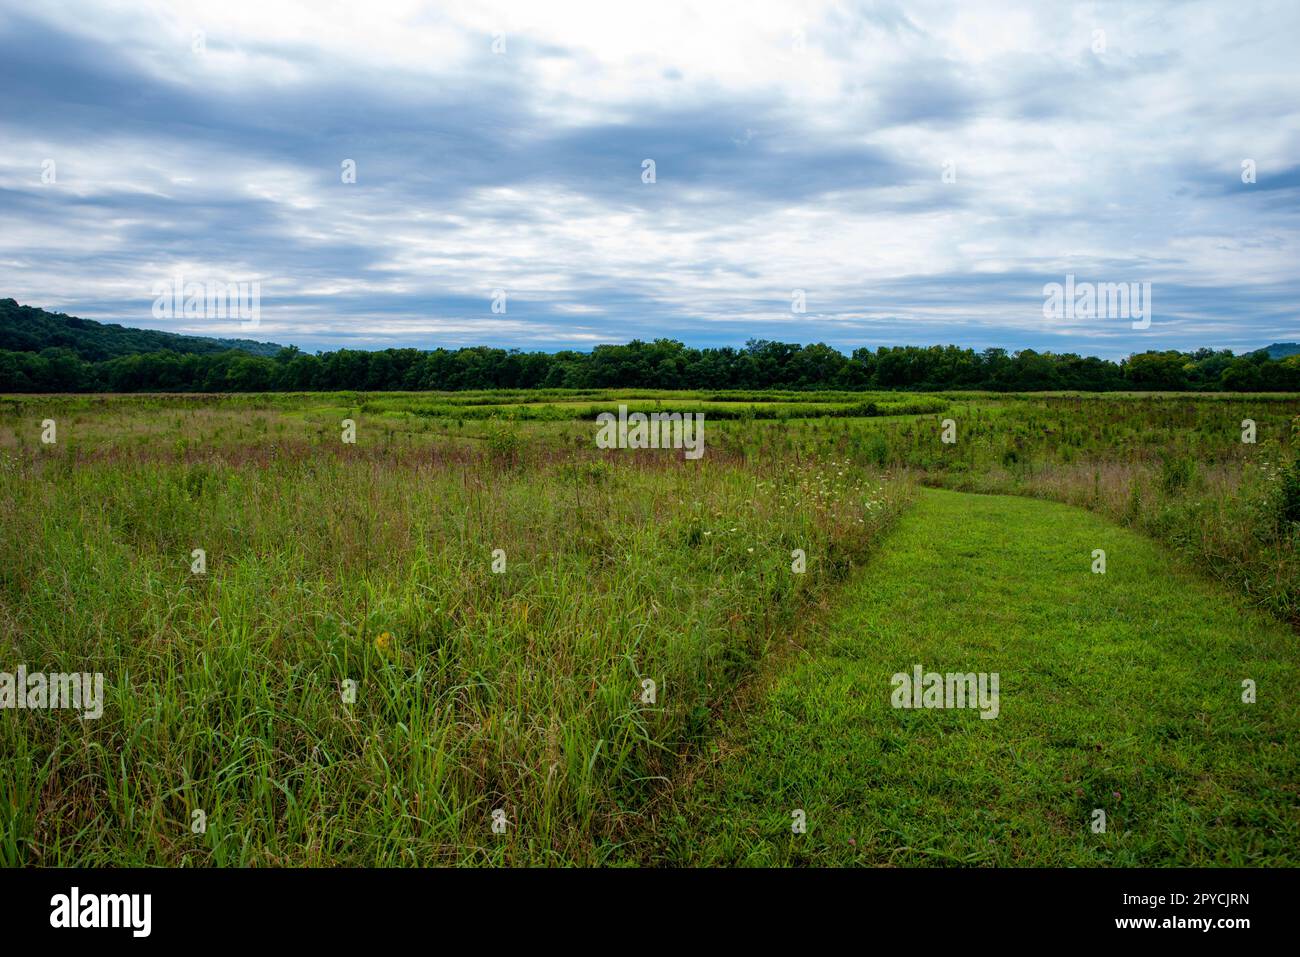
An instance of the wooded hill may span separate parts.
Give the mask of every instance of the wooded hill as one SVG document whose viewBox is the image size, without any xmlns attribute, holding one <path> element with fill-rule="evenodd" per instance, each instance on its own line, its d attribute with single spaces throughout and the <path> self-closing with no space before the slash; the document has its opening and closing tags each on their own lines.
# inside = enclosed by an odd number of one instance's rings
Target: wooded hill
<svg viewBox="0 0 1300 957">
<path fill-rule="evenodd" d="M 0 349 L 15 352 L 39 352 L 50 347 L 70 350 L 81 360 L 96 362 L 117 357 L 168 350 L 179 353 L 206 355 L 237 349 L 253 355 L 274 356 L 281 347 L 276 344 L 243 339 L 228 339 L 181 335 L 161 331 L 134 329 L 115 324 L 105 324 L 19 304 L 14 299 L 0 299 Z"/>
</svg>

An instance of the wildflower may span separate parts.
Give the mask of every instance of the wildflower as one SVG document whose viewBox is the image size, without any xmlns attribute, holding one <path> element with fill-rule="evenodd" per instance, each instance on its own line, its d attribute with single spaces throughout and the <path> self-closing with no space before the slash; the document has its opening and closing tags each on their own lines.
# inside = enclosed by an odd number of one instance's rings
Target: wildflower
<svg viewBox="0 0 1300 957">
<path fill-rule="evenodd" d="M 391 644 L 392 638 L 391 634 L 386 631 L 378 635 L 375 640 L 375 647 L 382 652 L 388 650 Z"/>
</svg>

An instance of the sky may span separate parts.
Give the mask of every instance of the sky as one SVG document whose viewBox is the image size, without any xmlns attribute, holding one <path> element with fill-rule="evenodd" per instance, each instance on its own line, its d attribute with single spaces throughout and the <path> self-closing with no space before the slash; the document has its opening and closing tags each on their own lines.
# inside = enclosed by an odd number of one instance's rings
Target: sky
<svg viewBox="0 0 1300 957">
<path fill-rule="evenodd" d="M 578 2 L 77 2 L 0 0 L 0 297 L 105 322 L 209 336 L 236 336 L 318 349 L 487 345 L 545 351 L 668 336 L 694 346 L 742 345 L 751 338 L 857 346 L 950 344 L 1119 356 L 1150 349 L 1213 347 L 1243 351 L 1300 338 L 1300 4 L 1285 2 L 964 3 Z M 1150 323 L 1115 315 L 1045 315 L 1046 284 L 1150 283 Z M 159 310 L 163 291 L 176 283 L 249 283 L 245 320 L 211 309 Z"/>
</svg>

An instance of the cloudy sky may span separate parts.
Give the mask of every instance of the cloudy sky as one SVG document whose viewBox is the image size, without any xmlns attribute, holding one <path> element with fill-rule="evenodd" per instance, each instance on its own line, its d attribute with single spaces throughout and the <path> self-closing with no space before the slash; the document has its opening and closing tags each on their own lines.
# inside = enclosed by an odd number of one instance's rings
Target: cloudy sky
<svg viewBox="0 0 1300 957">
<path fill-rule="evenodd" d="M 1120 355 L 1152 348 L 1249 348 L 1300 337 L 1300 56 L 1300 5 L 1293 2 L 988 3 L 546 2 L 80 2 L 0 3 L 0 296 L 101 321 L 206 335 L 239 335 L 314 348 L 483 344 L 554 350 L 668 335 L 694 345 L 741 344 L 751 336 L 838 346 L 951 343 Z M 1151 282 L 1152 324 L 1140 331 L 1124 318 L 1043 318 L 1044 286 L 1070 274 L 1080 282 Z M 187 282 L 259 282 L 259 327 L 217 317 L 154 317 L 155 293 L 178 274 Z"/>
</svg>

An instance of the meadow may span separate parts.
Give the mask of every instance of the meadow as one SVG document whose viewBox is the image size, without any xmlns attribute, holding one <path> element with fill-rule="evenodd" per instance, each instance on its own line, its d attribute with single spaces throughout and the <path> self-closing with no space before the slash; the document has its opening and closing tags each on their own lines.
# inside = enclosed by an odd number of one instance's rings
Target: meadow
<svg viewBox="0 0 1300 957">
<path fill-rule="evenodd" d="M 1300 622 L 1300 399 L 1284 395 L 538 391 L 0 397 L 0 671 L 103 672 L 104 716 L 89 721 L 65 711 L 0 710 L 0 864 L 23 865 L 349 866 L 362 865 L 1051 864 L 1300 863 L 1296 624 Z M 888 675 L 917 663 L 1004 674 L 1002 717 L 890 709 Z M 594 416 L 623 404 L 640 412 L 704 411 L 706 455 L 690 462 L 677 450 L 597 449 Z M 1108 574 L 1091 574 L 1092 548 L 1108 550 Z M 1113 826 L 1094 833 L 1089 814 L 1104 806 Z M 1258 702 L 1240 702 L 1243 677 L 1259 684 Z"/>
</svg>

